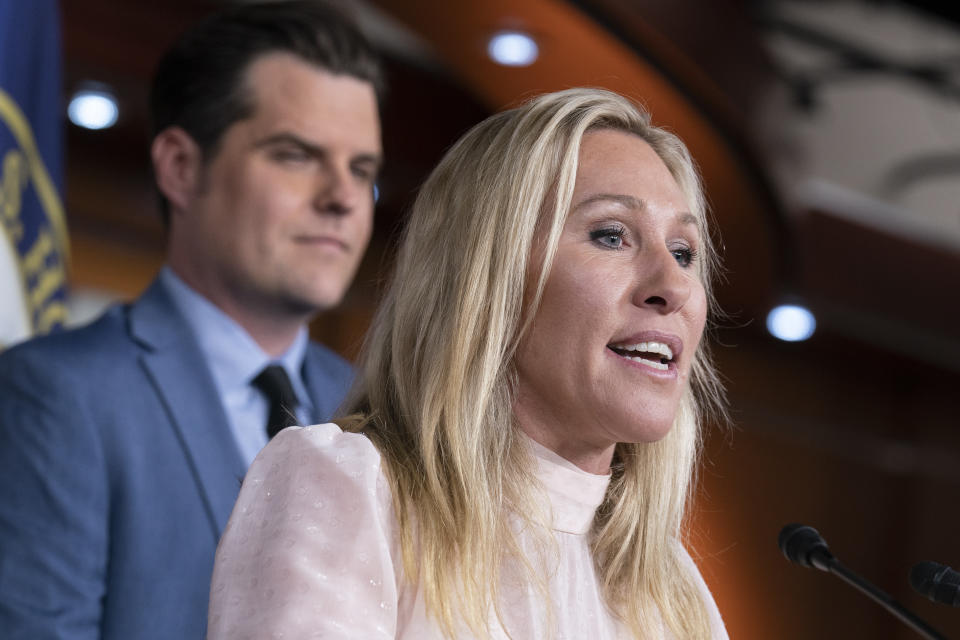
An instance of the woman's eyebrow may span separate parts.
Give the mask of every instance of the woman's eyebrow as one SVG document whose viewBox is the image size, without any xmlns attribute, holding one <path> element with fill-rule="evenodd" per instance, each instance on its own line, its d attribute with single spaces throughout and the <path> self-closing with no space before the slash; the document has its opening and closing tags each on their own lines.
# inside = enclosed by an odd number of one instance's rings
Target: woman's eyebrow
<svg viewBox="0 0 960 640">
<path fill-rule="evenodd" d="M 584 207 L 599 201 L 612 201 L 630 209 L 641 210 L 645 208 L 645 202 L 633 196 L 622 194 L 601 193 L 590 196 L 579 203 L 574 207 L 577 209 Z"/>
<path fill-rule="evenodd" d="M 591 196 L 578 203 L 574 208 L 575 210 L 592 204 L 596 202 L 607 201 L 611 201 L 621 205 L 629 209 L 641 211 L 646 208 L 646 204 L 644 200 L 629 195 L 623 194 L 600 193 Z M 681 211 L 676 214 L 676 222 L 683 225 L 691 225 L 700 230 L 700 223 L 697 217 L 691 213 L 686 211 Z"/>
<path fill-rule="evenodd" d="M 689 212 L 680 212 L 676 215 L 676 219 L 679 224 L 687 225 L 691 225 L 695 227 L 699 230 L 700 226 L 700 223 L 696 216 Z"/>
</svg>

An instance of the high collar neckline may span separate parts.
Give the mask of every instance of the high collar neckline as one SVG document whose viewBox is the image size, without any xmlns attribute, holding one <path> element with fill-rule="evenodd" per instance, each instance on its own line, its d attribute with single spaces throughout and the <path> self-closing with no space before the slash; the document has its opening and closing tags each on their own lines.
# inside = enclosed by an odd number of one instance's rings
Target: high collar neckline
<svg viewBox="0 0 960 640">
<path fill-rule="evenodd" d="M 550 501 L 552 521 L 550 526 L 557 531 L 579 535 L 586 534 L 591 528 L 596 510 L 602 503 L 611 478 L 611 474 L 599 475 L 587 472 L 528 437 L 532 451 L 537 463 L 537 476 Z"/>
</svg>

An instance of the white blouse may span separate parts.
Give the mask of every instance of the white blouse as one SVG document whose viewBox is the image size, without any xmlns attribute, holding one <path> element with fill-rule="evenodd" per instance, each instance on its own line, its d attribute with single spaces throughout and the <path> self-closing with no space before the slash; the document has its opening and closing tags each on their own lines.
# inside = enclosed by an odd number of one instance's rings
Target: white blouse
<svg viewBox="0 0 960 640">
<path fill-rule="evenodd" d="M 268 444 L 251 466 L 217 552 L 211 592 L 208 640 L 386 638 L 440 640 L 439 626 L 425 613 L 422 589 L 404 580 L 390 488 L 382 470 L 380 454 L 365 436 L 343 432 L 335 424 L 286 428 Z M 610 478 L 589 474 L 531 440 L 544 493 L 545 507 L 552 516 L 551 568 L 546 571 L 552 608 L 549 614 L 536 587 L 511 578 L 509 566 L 501 583 L 501 613 L 512 638 L 589 638 L 598 640 L 628 638 L 628 634 L 606 608 L 597 583 L 587 535 Z M 718 609 L 688 553 L 681 553 L 700 586 L 709 611 L 715 640 L 727 639 Z M 519 533 L 519 542 L 531 559 L 544 544 L 528 532 Z M 492 638 L 508 638 L 492 615 Z"/>
</svg>

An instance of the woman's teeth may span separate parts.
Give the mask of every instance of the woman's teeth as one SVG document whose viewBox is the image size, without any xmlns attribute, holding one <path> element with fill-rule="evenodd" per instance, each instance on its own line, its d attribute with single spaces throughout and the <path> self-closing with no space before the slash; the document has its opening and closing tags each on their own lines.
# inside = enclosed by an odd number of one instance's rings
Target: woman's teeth
<svg viewBox="0 0 960 640">
<path fill-rule="evenodd" d="M 669 367 L 669 363 L 673 358 L 673 353 L 669 346 L 663 343 L 651 341 L 633 344 L 613 345 L 609 347 L 619 355 L 629 360 L 643 364 L 659 370 L 667 370 Z"/>
</svg>

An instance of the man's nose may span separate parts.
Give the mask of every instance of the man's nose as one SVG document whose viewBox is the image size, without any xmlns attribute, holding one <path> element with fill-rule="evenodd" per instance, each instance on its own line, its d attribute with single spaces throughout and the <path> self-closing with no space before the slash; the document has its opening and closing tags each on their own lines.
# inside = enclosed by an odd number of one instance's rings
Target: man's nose
<svg viewBox="0 0 960 640">
<path fill-rule="evenodd" d="M 355 209 L 365 195 L 366 185 L 356 177 L 349 166 L 329 166 L 318 178 L 314 203 L 314 207 L 318 212 L 339 215 L 346 215 Z"/>
</svg>

